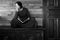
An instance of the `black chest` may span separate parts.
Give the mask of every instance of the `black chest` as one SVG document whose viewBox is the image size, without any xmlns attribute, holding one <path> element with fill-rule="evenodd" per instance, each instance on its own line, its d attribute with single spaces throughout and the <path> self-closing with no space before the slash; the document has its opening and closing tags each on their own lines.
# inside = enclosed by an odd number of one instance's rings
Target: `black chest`
<svg viewBox="0 0 60 40">
<path fill-rule="evenodd" d="M 25 17 L 26 17 L 27 13 L 26 15 L 27 12 L 24 10 L 21 11 L 20 12 L 19 10 L 18 15 L 20 18 Z"/>
</svg>

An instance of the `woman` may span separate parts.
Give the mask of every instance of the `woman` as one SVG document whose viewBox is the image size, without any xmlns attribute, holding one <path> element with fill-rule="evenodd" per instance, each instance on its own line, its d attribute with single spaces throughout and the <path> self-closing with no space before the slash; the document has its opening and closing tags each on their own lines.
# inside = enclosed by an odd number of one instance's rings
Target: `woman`
<svg viewBox="0 0 60 40">
<path fill-rule="evenodd" d="M 23 7 L 21 2 L 19 1 L 18 1 L 14 4 L 16 4 L 16 12 L 15 16 L 12 21 L 11 23 L 11 27 L 16 28 L 33 28 L 36 24 L 34 23 L 36 23 L 35 19 L 32 19 L 29 12 L 27 8 Z"/>
</svg>

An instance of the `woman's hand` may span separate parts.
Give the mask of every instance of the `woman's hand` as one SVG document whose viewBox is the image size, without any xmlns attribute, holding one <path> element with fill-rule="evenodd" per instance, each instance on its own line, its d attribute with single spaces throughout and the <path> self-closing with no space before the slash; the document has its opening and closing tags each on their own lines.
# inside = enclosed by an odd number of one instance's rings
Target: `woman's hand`
<svg viewBox="0 0 60 40">
<path fill-rule="evenodd" d="M 27 19 L 22 22 L 19 17 L 18 20 L 22 23 L 26 22 L 26 21 L 30 20 L 29 16 Z"/>
<path fill-rule="evenodd" d="M 17 18 L 20 22 L 25 23 L 23 22 L 18 18 Z"/>
<path fill-rule="evenodd" d="M 27 20 L 30 20 L 29 16 Z"/>
<path fill-rule="evenodd" d="M 29 16 L 26 20 L 23 21 L 25 22 L 27 21 L 30 20 Z"/>
</svg>

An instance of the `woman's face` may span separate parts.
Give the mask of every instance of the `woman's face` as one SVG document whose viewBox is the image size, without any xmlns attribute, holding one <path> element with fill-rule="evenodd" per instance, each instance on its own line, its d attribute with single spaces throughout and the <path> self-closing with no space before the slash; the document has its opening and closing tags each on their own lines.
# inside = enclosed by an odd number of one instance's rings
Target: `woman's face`
<svg viewBox="0 0 60 40">
<path fill-rule="evenodd" d="M 17 12 L 20 7 L 16 2 L 16 10 Z"/>
<path fill-rule="evenodd" d="M 19 9 L 20 7 L 16 2 L 16 9 Z"/>
</svg>

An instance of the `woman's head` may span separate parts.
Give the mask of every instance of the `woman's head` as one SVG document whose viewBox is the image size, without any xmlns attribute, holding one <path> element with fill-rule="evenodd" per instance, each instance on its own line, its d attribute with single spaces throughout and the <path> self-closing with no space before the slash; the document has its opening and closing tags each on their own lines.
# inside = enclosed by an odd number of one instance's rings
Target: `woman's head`
<svg viewBox="0 0 60 40">
<path fill-rule="evenodd" d="M 23 8 L 22 3 L 19 1 L 18 1 L 14 4 L 16 4 L 16 8 L 21 8 L 19 9 Z"/>
</svg>

